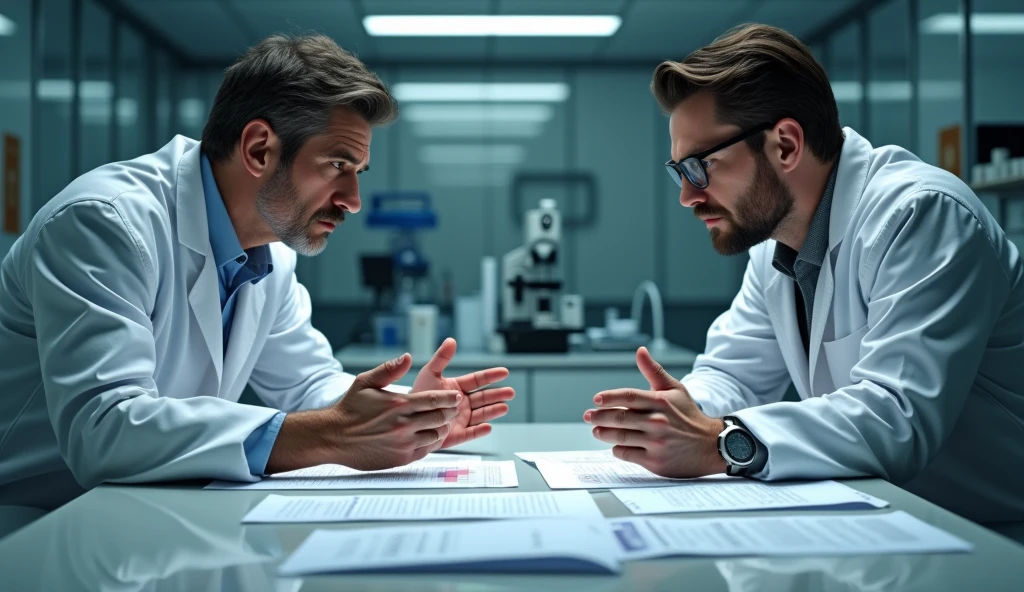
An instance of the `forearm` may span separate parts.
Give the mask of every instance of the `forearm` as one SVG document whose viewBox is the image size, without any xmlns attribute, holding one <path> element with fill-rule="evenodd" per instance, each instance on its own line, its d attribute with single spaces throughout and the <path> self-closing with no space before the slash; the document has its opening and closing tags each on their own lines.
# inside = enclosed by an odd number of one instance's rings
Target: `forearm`
<svg viewBox="0 0 1024 592">
<path fill-rule="evenodd" d="M 341 435 L 337 423 L 331 420 L 333 409 L 325 409 L 292 413 L 286 416 L 276 439 L 266 467 L 266 473 L 271 474 L 300 469 L 318 465 L 339 462 L 340 440 Z"/>
</svg>

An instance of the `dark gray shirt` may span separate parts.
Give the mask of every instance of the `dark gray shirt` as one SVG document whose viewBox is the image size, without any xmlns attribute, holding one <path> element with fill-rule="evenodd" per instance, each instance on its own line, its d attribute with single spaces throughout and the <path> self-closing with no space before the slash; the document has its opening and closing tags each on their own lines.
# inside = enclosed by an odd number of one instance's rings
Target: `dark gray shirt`
<svg viewBox="0 0 1024 592">
<path fill-rule="evenodd" d="M 815 292 L 820 271 L 828 251 L 830 214 L 832 200 L 838 168 L 838 158 L 833 167 L 826 188 L 813 217 L 805 240 L 799 252 L 780 242 L 776 246 L 773 259 L 774 268 L 794 280 L 798 289 L 795 292 L 796 307 L 799 329 L 806 353 L 809 349 L 809 336 Z"/>
</svg>

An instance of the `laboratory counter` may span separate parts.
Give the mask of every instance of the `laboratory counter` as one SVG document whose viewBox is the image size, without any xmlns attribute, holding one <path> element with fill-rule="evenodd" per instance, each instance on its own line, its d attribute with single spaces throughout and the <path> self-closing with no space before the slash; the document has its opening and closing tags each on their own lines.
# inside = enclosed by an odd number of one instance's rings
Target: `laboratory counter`
<svg viewBox="0 0 1024 592">
<path fill-rule="evenodd" d="M 592 397 L 600 391 L 625 387 L 650 388 L 637 368 L 634 351 L 611 352 L 573 351 L 563 354 L 497 354 L 460 350 L 452 360 L 446 375 L 454 376 L 490 367 L 507 367 L 510 372 L 509 378 L 501 384 L 513 387 L 517 394 L 508 415 L 497 422 L 566 422 L 581 421 L 583 412 L 592 406 Z M 400 356 L 405 350 L 358 345 L 350 345 L 336 352 L 335 356 L 348 372 L 359 373 L 377 366 L 387 360 Z M 696 354 L 683 348 L 672 347 L 651 353 L 674 376 L 680 378 L 692 370 Z M 424 365 L 428 359 L 414 357 L 412 375 Z M 412 376 L 400 383 L 411 384 Z"/>
<path fill-rule="evenodd" d="M 269 493 L 265 491 L 202 491 L 203 483 L 150 486 L 101 486 L 0 541 L 0 588 L 7 590 L 204 590 L 242 591 L 397 590 L 576 590 L 609 591 L 666 590 L 802 592 L 828 590 L 984 590 L 988 591 L 1019 590 L 1024 572 L 1024 547 L 880 479 L 844 480 L 847 485 L 890 502 L 891 508 L 869 511 L 876 513 L 903 510 L 975 545 L 973 552 L 962 554 L 901 554 L 828 557 L 703 559 L 682 557 L 624 563 L 621 575 L 387 574 L 307 577 L 303 579 L 276 578 L 276 567 L 315 529 L 368 528 L 379 524 L 345 524 L 241 525 L 241 518 Z M 464 451 L 481 454 L 488 460 L 515 460 L 520 487 L 512 491 L 548 491 L 538 471 L 514 457 L 513 452 L 596 449 L 605 447 L 591 437 L 586 425 L 502 424 L 488 437 L 461 447 Z M 593 493 L 599 507 L 606 517 L 628 516 L 630 512 L 612 495 L 606 491 Z M 486 490 L 412 490 L 374 493 L 455 495 Z M 275 492 L 287 495 L 364 495 L 368 491 L 329 491 Z"/>
</svg>

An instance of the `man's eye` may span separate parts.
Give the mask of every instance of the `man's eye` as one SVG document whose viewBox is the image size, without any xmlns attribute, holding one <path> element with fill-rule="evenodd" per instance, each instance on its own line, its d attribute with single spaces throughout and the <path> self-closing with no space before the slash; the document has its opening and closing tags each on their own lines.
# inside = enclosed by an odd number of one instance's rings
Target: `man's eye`
<svg viewBox="0 0 1024 592">
<path fill-rule="evenodd" d="M 340 171 L 343 167 L 343 163 L 341 162 L 332 162 L 331 165 L 335 168 Z"/>
<path fill-rule="evenodd" d="M 705 169 L 709 168 L 717 161 L 713 160 L 705 160 L 703 162 Z"/>
</svg>

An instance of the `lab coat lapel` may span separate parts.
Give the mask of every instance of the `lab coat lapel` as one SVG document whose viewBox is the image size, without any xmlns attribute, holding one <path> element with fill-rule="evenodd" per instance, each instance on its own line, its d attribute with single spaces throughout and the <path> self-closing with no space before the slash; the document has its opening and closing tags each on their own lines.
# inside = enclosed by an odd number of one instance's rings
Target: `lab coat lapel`
<svg viewBox="0 0 1024 592">
<path fill-rule="evenodd" d="M 229 393 L 236 392 L 235 383 L 239 379 L 239 375 L 250 355 L 257 330 L 260 316 L 266 300 L 266 290 L 264 281 L 256 284 L 246 284 L 241 287 L 238 292 L 225 359 L 223 384 L 227 387 L 223 391 Z"/>
<path fill-rule="evenodd" d="M 186 247 L 199 256 L 198 274 L 188 278 L 190 310 L 203 336 L 216 371 L 218 382 L 222 382 L 223 368 L 223 331 L 216 266 L 210 241 L 200 169 L 200 145 L 198 144 L 183 154 L 178 164 L 176 184 L 177 227 L 179 243 Z"/>
<path fill-rule="evenodd" d="M 850 128 L 844 128 L 844 140 L 833 194 L 830 214 L 828 248 L 819 276 L 815 296 L 809 343 L 810 378 L 813 389 L 812 395 L 826 394 L 834 388 L 827 364 L 820 364 L 823 338 L 831 323 L 831 312 L 837 281 L 851 282 L 852 278 L 834 278 L 832 266 L 832 252 L 839 248 L 846 233 L 853 213 L 863 194 L 869 169 L 872 146 L 869 142 Z M 825 373 L 819 381 L 817 376 L 819 372 Z"/>
<path fill-rule="evenodd" d="M 775 271 L 775 276 L 765 290 L 765 301 L 769 309 L 770 318 L 778 319 L 777 326 L 777 338 L 784 358 L 788 367 L 796 371 L 790 373 L 795 376 L 794 384 L 803 398 L 807 396 L 810 391 L 807 359 L 800 337 L 795 306 L 795 282 Z"/>
<path fill-rule="evenodd" d="M 809 340 L 809 375 L 811 379 L 812 396 L 824 394 L 833 390 L 831 379 L 827 367 L 823 368 L 819 363 L 824 332 L 828 323 L 831 313 L 835 284 L 829 256 L 827 254 L 819 275 L 815 294 Z M 824 382 L 818 379 L 817 374 L 820 370 L 826 374 Z"/>
</svg>

